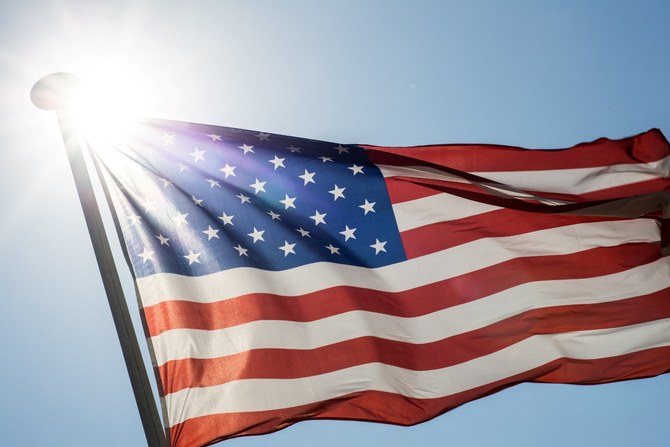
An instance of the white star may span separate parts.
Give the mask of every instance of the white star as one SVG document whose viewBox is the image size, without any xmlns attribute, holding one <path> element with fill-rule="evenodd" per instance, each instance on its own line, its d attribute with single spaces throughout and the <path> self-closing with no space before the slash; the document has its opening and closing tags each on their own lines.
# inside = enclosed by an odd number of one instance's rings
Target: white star
<svg viewBox="0 0 670 447">
<path fill-rule="evenodd" d="M 330 252 L 330 254 L 336 254 L 340 255 L 339 250 L 339 248 L 334 246 L 331 244 L 327 245 L 329 246 L 325 246 Z"/>
<path fill-rule="evenodd" d="M 271 211 L 266 212 L 272 219 L 273 220 L 277 220 L 281 221 L 280 215 Z"/>
<path fill-rule="evenodd" d="M 239 256 L 244 256 L 248 257 L 247 251 L 249 250 L 245 248 L 243 248 L 239 243 L 236 247 L 232 247 L 239 252 Z"/>
<path fill-rule="evenodd" d="M 305 172 L 303 175 L 297 176 L 300 178 L 304 180 L 304 186 L 305 186 L 309 183 L 315 183 L 315 181 L 313 179 L 315 172 L 308 172 L 305 168 Z"/>
<path fill-rule="evenodd" d="M 206 135 L 212 139 L 212 141 L 221 141 L 221 135 L 211 134 Z"/>
<path fill-rule="evenodd" d="M 257 194 L 260 192 L 266 192 L 264 187 L 267 182 L 265 181 L 261 182 L 256 177 L 255 182 L 255 183 L 248 185 L 255 190 L 255 194 Z"/>
<path fill-rule="evenodd" d="M 295 147 L 292 145 L 286 148 L 286 149 L 290 151 L 292 153 L 300 153 L 301 149 L 302 148 Z"/>
<path fill-rule="evenodd" d="M 253 238 L 253 243 L 255 243 L 259 240 L 264 241 L 263 236 L 263 232 L 264 234 L 265 230 L 260 230 L 262 231 L 257 230 L 254 226 L 254 231 L 252 232 L 247 235 Z"/>
<path fill-rule="evenodd" d="M 217 187 L 221 187 L 221 183 L 216 180 L 210 178 L 205 180 L 206 181 L 210 183 L 210 188 Z"/>
<path fill-rule="evenodd" d="M 356 239 L 355 235 L 354 237 L 354 233 L 357 229 L 358 228 L 354 228 L 352 229 L 345 225 L 345 230 L 338 233 L 343 234 L 345 238 L 345 242 L 349 240 L 351 238 Z"/>
<path fill-rule="evenodd" d="M 285 240 L 285 242 L 283 246 L 279 247 L 278 248 L 283 251 L 284 251 L 284 254 L 285 258 L 289 254 L 296 254 L 294 250 L 296 243 L 290 244 Z"/>
<path fill-rule="evenodd" d="M 325 219 L 325 215 L 326 217 L 327 213 L 320 214 L 317 209 L 316 211 L 315 209 L 315 215 L 309 217 L 315 221 L 315 225 L 317 225 L 321 223 L 326 224 Z"/>
<path fill-rule="evenodd" d="M 136 214 L 132 214 L 126 217 L 131 221 L 131 225 L 136 225 L 136 226 L 141 224 L 141 216 L 140 216 Z"/>
<path fill-rule="evenodd" d="M 173 145 L 174 143 L 174 139 L 175 135 L 173 134 L 163 133 L 163 137 L 162 135 L 161 139 L 162 140 L 164 145 Z"/>
<path fill-rule="evenodd" d="M 349 148 L 345 147 L 340 144 L 338 146 L 334 148 L 334 149 L 338 151 L 338 154 L 347 153 L 349 153 Z"/>
<path fill-rule="evenodd" d="M 162 182 L 163 182 L 163 188 L 174 185 L 170 182 L 170 181 L 162 177 L 158 179 Z"/>
<path fill-rule="evenodd" d="M 198 206 L 203 207 L 202 203 L 203 201 L 203 199 L 198 199 L 194 196 L 192 194 L 191 198 L 195 205 Z"/>
<path fill-rule="evenodd" d="M 147 250 L 147 248 L 145 247 L 143 252 L 138 254 L 137 256 L 141 257 L 143 260 L 143 264 L 145 263 L 149 260 L 154 261 L 153 255 L 154 253 L 154 251 Z"/>
<path fill-rule="evenodd" d="M 222 212 L 222 216 L 219 216 L 218 218 L 223 221 L 224 225 L 234 225 L 232 221 L 234 215 L 228 215 L 224 212 Z"/>
<path fill-rule="evenodd" d="M 348 169 L 353 171 L 353 174 L 354 176 L 359 173 L 364 174 L 363 170 L 363 166 L 359 166 L 355 164 L 354 164 L 350 167 L 348 167 Z"/>
<path fill-rule="evenodd" d="M 294 204 L 294 202 L 296 199 L 296 197 L 291 198 L 286 194 L 285 193 L 285 198 L 286 199 L 278 201 L 283 204 L 284 204 L 286 210 L 287 209 L 292 208 L 296 208 Z"/>
<path fill-rule="evenodd" d="M 212 239 L 212 238 L 216 238 L 219 239 L 218 233 L 219 231 L 218 229 L 214 229 L 210 226 L 208 226 L 208 230 L 201 231 L 203 232 L 203 233 L 208 235 L 208 241 Z"/>
<path fill-rule="evenodd" d="M 206 151 L 204 150 L 199 150 L 196 146 L 193 153 L 188 154 L 194 157 L 194 163 L 196 163 L 199 161 L 205 161 L 204 157 L 203 156 Z"/>
<path fill-rule="evenodd" d="M 187 259 L 188 259 L 190 265 L 194 263 L 200 263 L 199 259 L 198 259 L 201 254 L 200 252 L 196 253 L 195 253 L 191 250 L 189 250 L 189 253 L 190 254 L 182 256 Z"/>
<path fill-rule="evenodd" d="M 341 197 L 341 198 L 345 198 L 344 194 L 343 194 L 346 187 L 344 188 L 339 188 L 335 183 L 334 188 L 334 189 L 329 191 L 329 193 L 333 194 L 334 198 L 334 201 Z"/>
<path fill-rule="evenodd" d="M 238 147 L 243 150 L 244 155 L 245 155 L 250 152 L 253 153 L 254 153 L 253 148 L 254 146 L 244 144 L 241 146 Z"/>
<path fill-rule="evenodd" d="M 301 227 L 295 230 L 300 233 L 302 237 L 307 237 L 311 238 L 310 232 L 305 230 Z"/>
<path fill-rule="evenodd" d="M 376 212 L 374 209 L 376 202 L 370 202 L 366 199 L 365 198 L 365 203 L 358 206 L 364 210 L 364 214 L 367 215 L 369 211 L 370 212 Z"/>
<path fill-rule="evenodd" d="M 163 236 L 162 234 L 155 235 L 155 237 L 159 239 L 161 245 L 165 245 L 170 246 L 169 243 L 169 238 Z"/>
<path fill-rule="evenodd" d="M 321 156 L 322 157 L 317 157 L 322 160 L 323 163 L 329 162 L 333 162 L 333 161 L 331 157 Z"/>
<path fill-rule="evenodd" d="M 230 166 L 227 162 L 226 165 L 218 170 L 222 171 L 225 175 L 226 180 L 229 176 L 236 176 L 236 173 L 235 175 L 234 171 L 236 168 L 236 166 Z"/>
<path fill-rule="evenodd" d="M 370 245 L 370 247 L 375 249 L 375 255 L 378 255 L 381 251 L 386 252 L 385 246 L 387 242 L 388 241 L 380 242 L 377 238 L 375 244 Z"/>
<path fill-rule="evenodd" d="M 241 200 L 241 204 L 246 203 L 244 202 L 251 203 L 250 198 L 240 193 L 241 194 L 234 196 Z"/>
<path fill-rule="evenodd" d="M 274 165 L 274 170 L 275 170 L 280 167 L 286 168 L 285 167 L 283 163 L 285 159 L 286 158 L 279 158 L 279 157 L 275 155 L 273 160 L 267 160 Z"/>
<path fill-rule="evenodd" d="M 180 171 L 181 172 L 186 171 L 190 171 L 190 167 L 182 163 L 177 163 L 176 166 L 178 166 Z"/>
<path fill-rule="evenodd" d="M 173 221 L 174 219 L 178 228 L 180 226 L 183 224 L 188 224 L 186 218 L 188 215 L 188 213 L 182 214 L 183 213 L 178 213 L 177 215 L 172 217 Z"/>
<path fill-rule="evenodd" d="M 269 141 L 269 138 L 270 134 L 261 132 L 260 132 L 256 135 L 255 136 L 261 141 Z"/>
</svg>

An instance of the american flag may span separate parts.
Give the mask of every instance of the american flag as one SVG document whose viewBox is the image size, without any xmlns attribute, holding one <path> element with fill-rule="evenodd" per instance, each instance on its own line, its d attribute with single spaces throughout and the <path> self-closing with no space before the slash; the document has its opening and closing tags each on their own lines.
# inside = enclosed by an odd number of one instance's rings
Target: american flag
<svg viewBox="0 0 670 447">
<path fill-rule="evenodd" d="M 396 148 L 338 144 L 225 127 L 160 120 L 144 120 L 121 140 L 111 144 L 91 143 L 135 277 L 171 446 L 204 445 L 236 436 L 273 432 L 304 419 L 323 418 L 366 420 L 408 425 L 424 421 L 466 402 L 519 382 L 599 383 L 654 375 L 670 371 L 670 257 L 661 256 L 668 234 L 669 144 L 658 129 L 619 141 L 602 139 L 563 150 L 534 150 L 492 145 L 451 145 Z"/>
</svg>

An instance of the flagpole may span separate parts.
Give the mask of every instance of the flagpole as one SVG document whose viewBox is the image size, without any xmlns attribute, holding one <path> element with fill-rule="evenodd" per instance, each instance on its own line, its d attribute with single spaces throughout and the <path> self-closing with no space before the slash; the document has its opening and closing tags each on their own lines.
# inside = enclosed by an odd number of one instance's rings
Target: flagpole
<svg viewBox="0 0 670 447">
<path fill-rule="evenodd" d="M 149 447 L 167 447 L 166 436 L 156 407 L 154 397 L 120 281 L 86 164 L 79 138 L 74 125 L 68 114 L 68 107 L 72 90 L 80 84 L 80 78 L 68 73 L 54 73 L 39 80 L 31 91 L 31 99 L 38 108 L 56 112 L 58 121 L 71 169 L 107 297 L 129 376 L 147 441 Z"/>
</svg>

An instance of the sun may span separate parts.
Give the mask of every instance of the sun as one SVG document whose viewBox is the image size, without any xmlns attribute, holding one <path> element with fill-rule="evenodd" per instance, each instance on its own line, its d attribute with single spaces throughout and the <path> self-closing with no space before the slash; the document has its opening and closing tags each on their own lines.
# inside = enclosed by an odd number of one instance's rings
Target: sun
<svg viewBox="0 0 670 447">
<path fill-rule="evenodd" d="M 72 93 L 66 112 L 81 135 L 86 139 L 93 142 L 112 139 L 121 134 L 141 116 L 147 105 L 150 88 L 140 77 L 125 70 L 102 67 L 98 67 L 94 70 L 86 70 L 90 73 L 81 75 L 82 82 Z"/>
<path fill-rule="evenodd" d="M 150 85 L 143 81 L 141 77 L 127 69 L 122 63 L 112 67 L 95 64 L 92 68 L 76 70 L 76 74 L 68 72 L 53 73 L 44 77 L 35 83 L 31 91 L 31 100 L 40 109 L 56 112 L 65 140 L 74 139 L 82 150 L 92 156 L 94 154 L 114 157 L 126 145 L 136 129 L 143 122 L 139 118 L 148 116 L 145 112 L 150 104 Z"/>
<path fill-rule="evenodd" d="M 55 111 L 60 118 L 68 120 L 76 129 L 80 136 L 91 142 L 108 142 L 122 134 L 141 116 L 149 103 L 150 86 L 138 77 L 126 71 L 99 68 L 93 72 L 86 70 L 89 74 L 82 76 L 64 72 L 54 73 L 43 78 L 36 83 L 31 91 L 31 99 L 36 106 L 45 110 Z"/>
</svg>

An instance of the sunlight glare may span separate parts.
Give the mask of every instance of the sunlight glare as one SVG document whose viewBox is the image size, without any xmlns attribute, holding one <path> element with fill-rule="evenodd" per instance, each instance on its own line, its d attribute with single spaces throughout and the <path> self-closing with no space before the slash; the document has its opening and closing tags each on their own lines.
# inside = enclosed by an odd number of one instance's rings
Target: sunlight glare
<svg viewBox="0 0 670 447">
<path fill-rule="evenodd" d="M 96 73 L 86 74 L 82 76 L 84 80 L 80 88 L 73 95 L 69 112 L 73 121 L 83 136 L 90 141 L 97 141 L 115 139 L 124 133 L 142 113 L 148 102 L 148 86 L 137 76 L 111 69 L 98 69 Z"/>
</svg>

